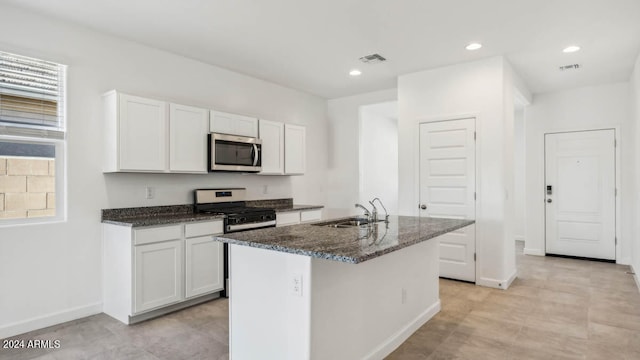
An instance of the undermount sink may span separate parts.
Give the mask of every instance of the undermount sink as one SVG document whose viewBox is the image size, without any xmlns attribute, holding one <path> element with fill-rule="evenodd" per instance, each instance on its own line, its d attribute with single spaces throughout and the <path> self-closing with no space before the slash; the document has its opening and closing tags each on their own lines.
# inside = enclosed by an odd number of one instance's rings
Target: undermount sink
<svg viewBox="0 0 640 360">
<path fill-rule="evenodd" d="M 371 223 L 384 221 L 385 220 L 369 221 L 368 219 L 359 217 L 353 217 L 349 218 L 345 218 L 341 219 L 311 224 L 317 226 L 323 226 L 337 228 L 344 228 L 357 227 L 367 225 Z"/>
</svg>

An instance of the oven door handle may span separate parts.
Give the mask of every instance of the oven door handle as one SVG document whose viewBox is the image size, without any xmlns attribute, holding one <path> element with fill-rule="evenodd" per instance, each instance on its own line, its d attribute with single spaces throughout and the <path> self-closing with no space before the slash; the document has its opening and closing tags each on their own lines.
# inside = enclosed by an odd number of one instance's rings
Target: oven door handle
<svg viewBox="0 0 640 360">
<path fill-rule="evenodd" d="M 254 167 L 258 165 L 257 164 L 259 159 L 259 153 L 258 146 L 255 144 L 253 144 L 253 152 L 252 150 L 253 156 L 253 165 Z"/>
<path fill-rule="evenodd" d="M 251 223 L 235 225 L 227 225 L 227 232 L 231 232 L 243 230 L 257 229 L 267 227 L 272 227 L 276 225 L 276 220 L 271 220 L 273 221 L 269 221 L 258 223 Z"/>
</svg>

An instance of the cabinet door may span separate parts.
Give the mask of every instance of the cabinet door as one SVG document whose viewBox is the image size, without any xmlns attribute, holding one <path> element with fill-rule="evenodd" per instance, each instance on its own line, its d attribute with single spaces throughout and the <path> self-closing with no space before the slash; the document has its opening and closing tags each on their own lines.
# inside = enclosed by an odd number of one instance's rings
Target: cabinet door
<svg viewBox="0 0 640 360">
<path fill-rule="evenodd" d="M 216 111 L 211 111 L 210 116 L 210 132 L 220 133 L 227 134 L 234 134 L 234 118 L 233 114 Z"/>
<path fill-rule="evenodd" d="M 210 132 L 252 137 L 258 137 L 258 119 L 246 116 L 216 111 L 211 111 Z"/>
<path fill-rule="evenodd" d="M 135 264 L 134 287 L 134 313 L 138 313 L 177 302 L 182 301 L 182 280 L 183 276 L 182 265 L 182 240 L 173 240 L 164 242 L 135 246 Z"/>
<path fill-rule="evenodd" d="M 306 131 L 305 127 L 296 125 L 285 124 L 285 174 L 291 175 L 304 174 L 305 170 L 306 154 Z"/>
<path fill-rule="evenodd" d="M 321 220 L 322 214 L 322 210 L 318 209 L 313 209 L 315 210 L 309 210 L 301 211 L 300 214 L 300 223 L 317 221 Z"/>
<path fill-rule="evenodd" d="M 276 213 L 276 227 L 279 227 L 299 224 L 300 222 L 300 212 L 298 211 L 292 211 L 290 212 L 280 212 Z"/>
<path fill-rule="evenodd" d="M 209 118 L 208 110 L 187 106 L 175 104 L 170 104 L 169 123 L 169 169 L 172 171 L 183 172 L 207 173 L 207 138 Z"/>
<path fill-rule="evenodd" d="M 185 243 L 186 249 L 186 290 L 185 297 L 188 298 L 212 292 L 223 290 L 224 286 L 223 257 L 223 243 L 213 240 L 211 236 L 202 236 L 204 237 L 188 238 Z"/>
<path fill-rule="evenodd" d="M 252 137 L 258 137 L 258 120 L 259 119 L 241 115 L 236 115 L 235 118 L 234 130 L 236 135 Z"/>
<path fill-rule="evenodd" d="M 284 124 L 260 119 L 259 122 L 259 136 L 262 141 L 262 170 L 259 174 L 267 175 L 280 174 L 284 174 Z"/>
<path fill-rule="evenodd" d="M 120 170 L 143 171 L 165 171 L 167 167 L 167 149 L 166 145 L 167 127 L 166 106 L 165 102 L 128 95 L 119 94 L 119 164 Z"/>
</svg>

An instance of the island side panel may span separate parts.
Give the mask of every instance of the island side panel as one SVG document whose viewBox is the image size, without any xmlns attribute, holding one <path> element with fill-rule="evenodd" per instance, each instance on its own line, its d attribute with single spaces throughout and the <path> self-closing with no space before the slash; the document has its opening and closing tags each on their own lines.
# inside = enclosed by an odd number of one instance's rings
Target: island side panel
<svg viewBox="0 0 640 360">
<path fill-rule="evenodd" d="M 350 264 L 312 258 L 312 268 L 311 359 L 382 359 L 396 348 L 440 310 L 438 270 L 438 240 L 432 239 L 359 264 Z"/>
<path fill-rule="evenodd" d="M 229 298 L 230 310 L 230 357 L 235 360 L 254 359 L 286 359 L 297 360 L 310 358 L 310 278 L 311 261 L 309 257 L 238 245 L 229 244 L 230 294 Z M 293 288 L 293 280 L 294 276 L 302 279 L 301 293 L 294 293 Z"/>
</svg>

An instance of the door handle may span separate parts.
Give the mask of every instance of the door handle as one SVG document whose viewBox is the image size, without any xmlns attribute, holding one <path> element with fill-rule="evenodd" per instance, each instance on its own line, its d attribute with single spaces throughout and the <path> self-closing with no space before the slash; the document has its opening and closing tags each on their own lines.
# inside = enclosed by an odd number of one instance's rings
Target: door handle
<svg viewBox="0 0 640 360">
<path fill-rule="evenodd" d="M 547 199 L 546 202 L 548 203 L 552 203 L 552 199 Z"/>
<path fill-rule="evenodd" d="M 258 161 L 259 157 L 259 152 L 258 148 L 256 144 L 253 144 L 253 151 L 252 151 L 254 158 L 253 165 L 254 167 L 257 166 Z"/>
<path fill-rule="evenodd" d="M 427 206 L 425 204 L 421 204 L 420 207 L 420 209 L 425 210 L 427 209 Z"/>
</svg>

